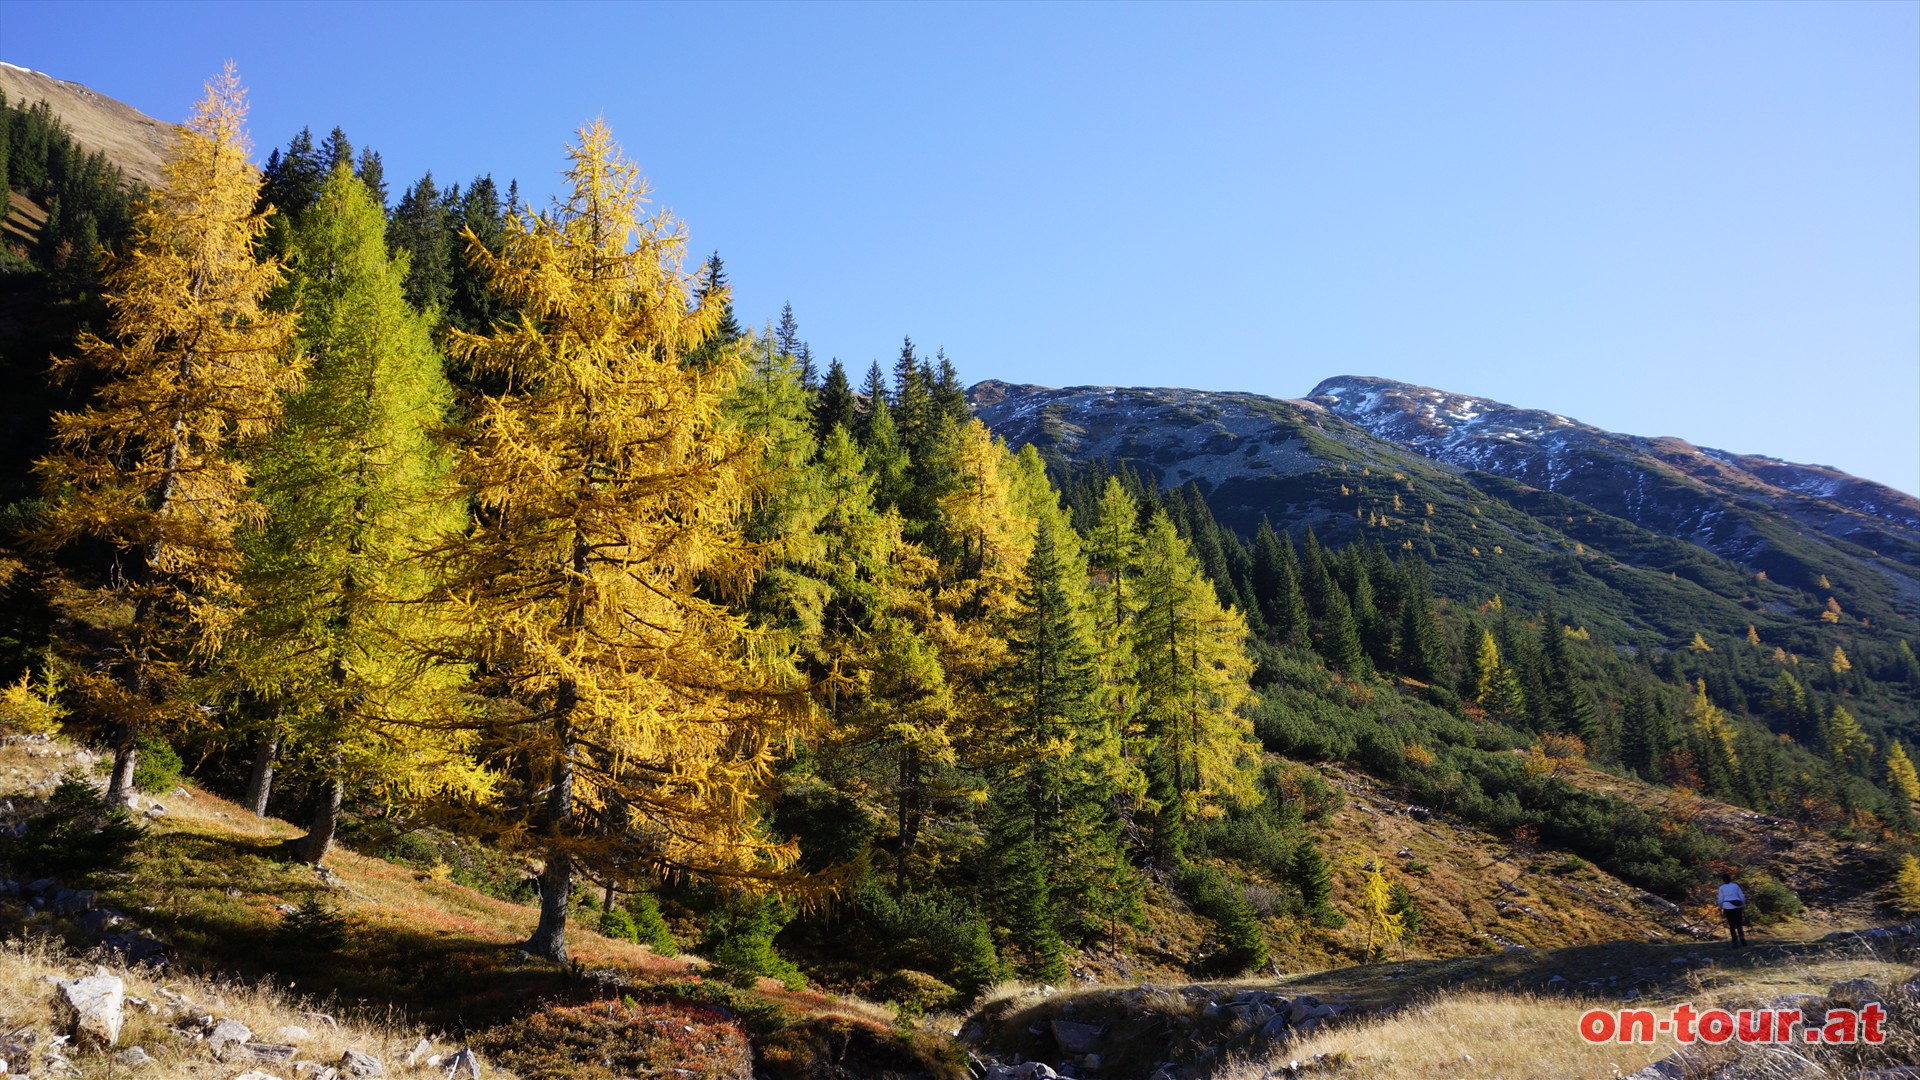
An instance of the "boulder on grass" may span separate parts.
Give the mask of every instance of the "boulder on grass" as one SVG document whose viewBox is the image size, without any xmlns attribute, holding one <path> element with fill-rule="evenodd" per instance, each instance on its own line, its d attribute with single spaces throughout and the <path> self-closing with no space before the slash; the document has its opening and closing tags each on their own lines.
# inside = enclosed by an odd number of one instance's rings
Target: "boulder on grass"
<svg viewBox="0 0 1920 1080">
<path fill-rule="evenodd" d="M 59 1001 L 72 1020 L 74 1042 L 78 1045 L 93 1045 L 110 1047 L 116 1044 L 124 1018 L 124 983 L 118 976 L 97 975 L 58 983 Z"/>
</svg>

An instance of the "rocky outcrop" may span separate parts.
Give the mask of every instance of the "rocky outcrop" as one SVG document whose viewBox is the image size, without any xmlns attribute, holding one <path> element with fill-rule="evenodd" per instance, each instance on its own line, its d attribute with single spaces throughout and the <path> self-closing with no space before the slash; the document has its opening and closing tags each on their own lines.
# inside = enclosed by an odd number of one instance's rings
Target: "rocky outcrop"
<svg viewBox="0 0 1920 1080">
<path fill-rule="evenodd" d="M 962 1041 L 974 1047 L 982 1076 L 1004 1080 L 1140 1077 L 1149 1080 L 1198 1080 L 1232 1057 L 1255 1058 L 1272 1053 L 1299 1037 L 1310 1034 L 1352 1012 L 1347 1005 L 1270 990 L 1210 986 L 1170 987 L 1146 986 L 1045 999 L 1033 1004 L 988 1010 L 970 1019 L 961 1032 Z"/>
</svg>

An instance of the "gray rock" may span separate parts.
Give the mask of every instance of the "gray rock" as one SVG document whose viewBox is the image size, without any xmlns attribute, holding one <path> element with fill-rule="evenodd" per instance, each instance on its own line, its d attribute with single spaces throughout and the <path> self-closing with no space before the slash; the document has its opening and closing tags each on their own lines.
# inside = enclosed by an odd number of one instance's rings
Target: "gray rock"
<svg viewBox="0 0 1920 1080">
<path fill-rule="evenodd" d="M 93 890 L 60 889 L 54 896 L 51 902 L 51 909 L 56 916 L 69 916 L 92 910 L 97 902 L 97 893 Z"/>
<path fill-rule="evenodd" d="M 1827 997 L 1832 1000 L 1863 1004 L 1870 1002 L 1882 1002 L 1883 995 L 1878 985 L 1868 979 L 1858 978 L 1836 983 L 1827 990 Z"/>
<path fill-rule="evenodd" d="M 442 1063 L 447 1076 L 455 1080 L 480 1080 L 482 1069 L 479 1057 L 469 1048 L 463 1048 Z"/>
<path fill-rule="evenodd" d="M 132 1068 L 138 1068 L 152 1063 L 154 1059 L 141 1046 L 133 1046 L 115 1055 L 115 1059 L 119 1064 Z"/>
<path fill-rule="evenodd" d="M 1050 1022 L 1054 1040 L 1066 1054 L 1079 1055 L 1091 1052 L 1099 1046 L 1104 1029 L 1098 1025 L 1056 1020 Z"/>
<path fill-rule="evenodd" d="M 111 1046 L 116 1045 L 124 1017 L 124 983 L 120 978 L 108 975 L 95 976 L 60 982 L 57 987 L 61 1004 L 71 1016 L 75 1044 Z"/>
<path fill-rule="evenodd" d="M 1625 1080 L 1678 1080 L 1686 1074 L 1686 1061 L 1682 1055 L 1675 1054 L 1647 1066 L 1629 1075 Z"/>
<path fill-rule="evenodd" d="M 25 892 L 31 896 L 44 896 L 60 889 L 61 883 L 59 879 L 50 877 L 36 880 L 25 885 Z"/>
<path fill-rule="evenodd" d="M 207 1040 L 210 1046 L 216 1053 L 227 1044 L 242 1044 L 252 1041 L 253 1035 L 251 1029 L 241 1022 L 229 1018 L 217 1020 L 212 1026 L 207 1036 Z"/>
<path fill-rule="evenodd" d="M 291 1045 L 254 1042 L 246 1042 L 239 1045 L 234 1052 L 236 1056 L 246 1059 L 263 1062 L 278 1063 L 290 1062 L 297 1052 L 297 1048 Z"/>
<path fill-rule="evenodd" d="M 297 1044 L 313 1040 L 313 1035 L 309 1030 L 303 1027 L 295 1025 L 285 1025 L 275 1030 L 271 1037 L 279 1042 Z"/>
<path fill-rule="evenodd" d="M 270 1073 L 256 1070 L 250 1070 L 234 1078 L 234 1080 L 282 1080 L 282 1078 Z"/>
<path fill-rule="evenodd" d="M 1030 1062 L 1017 1065 L 990 1065 L 981 1080 L 1058 1080 L 1058 1073 L 1048 1065 L 1037 1062 Z"/>
<path fill-rule="evenodd" d="M 1288 1015 L 1289 1021 L 1295 1025 L 1300 1025 L 1309 1020 L 1323 1019 L 1334 1015 L 1334 1010 L 1329 1006 L 1321 1004 L 1311 997 L 1303 997 L 1293 1003 Z"/>
<path fill-rule="evenodd" d="M 411 1067 L 423 1062 L 429 1057 L 433 1055 L 433 1048 L 431 1042 L 425 1038 L 421 1038 L 409 1053 L 406 1059 L 406 1065 Z"/>
<path fill-rule="evenodd" d="M 378 1077 L 384 1075 L 384 1066 L 378 1058 L 354 1049 L 347 1049 L 335 1065 L 341 1073 L 355 1077 Z"/>
</svg>

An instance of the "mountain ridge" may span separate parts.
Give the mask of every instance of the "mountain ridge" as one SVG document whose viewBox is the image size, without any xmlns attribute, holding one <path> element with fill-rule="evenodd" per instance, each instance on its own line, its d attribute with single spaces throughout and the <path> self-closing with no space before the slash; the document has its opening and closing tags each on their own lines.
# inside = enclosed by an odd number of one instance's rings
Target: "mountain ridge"
<svg viewBox="0 0 1920 1080">
<path fill-rule="evenodd" d="M 79 83 L 63 80 L 16 64 L 0 61 L 0 87 L 8 101 L 30 106 L 44 99 L 76 142 L 87 150 L 101 152 L 130 178 L 152 187 L 159 185 L 162 159 L 169 140 L 180 127 L 150 116 L 133 107 Z"/>
<path fill-rule="evenodd" d="M 1675 436 L 1645 436 L 1613 432 L 1559 414 L 1395 380 L 1366 376 L 1335 376 L 1316 385 L 1307 398 L 1379 436 L 1417 450 L 1434 459 L 1511 476 L 1554 491 L 1558 478 L 1551 463 L 1553 451 L 1589 440 L 1611 449 L 1646 454 L 1685 474 L 1726 488 L 1747 487 L 1824 500 L 1910 528 L 1920 528 L 1920 499 L 1883 484 L 1831 467 L 1700 446 Z M 1541 446 L 1530 460 L 1513 460 L 1501 447 Z"/>
</svg>

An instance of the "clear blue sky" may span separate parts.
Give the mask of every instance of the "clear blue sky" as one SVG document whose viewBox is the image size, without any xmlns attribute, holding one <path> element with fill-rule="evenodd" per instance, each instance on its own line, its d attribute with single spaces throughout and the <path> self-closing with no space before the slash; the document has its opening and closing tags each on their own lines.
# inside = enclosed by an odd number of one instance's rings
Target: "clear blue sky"
<svg viewBox="0 0 1920 1080">
<path fill-rule="evenodd" d="M 251 91 L 260 156 L 306 124 L 381 150 L 396 190 L 429 168 L 442 184 L 488 172 L 544 199 L 573 129 L 602 113 L 703 252 L 723 252 L 743 319 L 766 320 L 790 300 L 814 350 L 858 369 L 893 357 L 904 333 L 928 351 L 943 345 L 968 380 L 1176 385 L 1298 396 L 1331 374 L 1375 374 L 1552 410 L 1617 430 L 1831 465 L 1920 494 L 1920 5 L 1911 2 L 1772 4 L 589 5 L 48 3 L 0 1 L 0 58 L 88 85 L 166 120 L 183 118 L 206 78 L 232 57 Z"/>
</svg>

